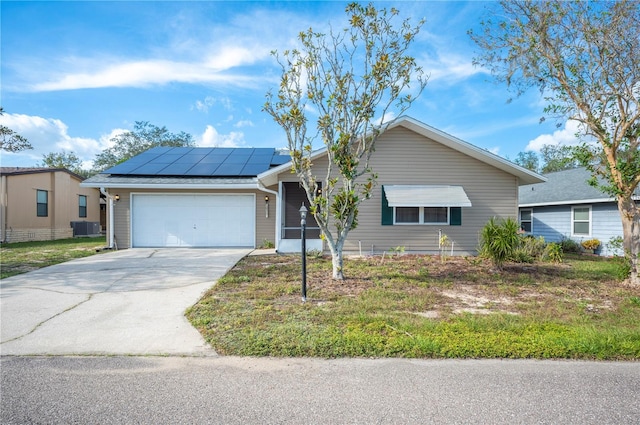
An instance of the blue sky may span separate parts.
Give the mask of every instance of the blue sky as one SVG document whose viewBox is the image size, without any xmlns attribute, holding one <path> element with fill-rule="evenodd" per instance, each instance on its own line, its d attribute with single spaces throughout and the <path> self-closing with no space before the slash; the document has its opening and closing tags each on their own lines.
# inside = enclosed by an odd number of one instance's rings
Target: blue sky
<svg viewBox="0 0 640 425">
<path fill-rule="evenodd" d="M 295 47 L 297 32 L 312 27 L 319 30 L 345 26 L 344 2 L 268 2 L 224 1 L 156 2 L 150 1 L 80 2 L 19 2 L 1 1 L 1 66 L 0 97 L 5 113 L 0 122 L 28 138 L 35 149 L 18 153 L 1 152 L 1 166 L 32 166 L 42 160 L 43 153 L 73 151 L 89 166 L 95 155 L 109 146 L 109 140 L 120 132 L 132 129 L 135 121 L 148 121 L 176 133 L 183 131 L 192 134 L 199 146 L 286 147 L 284 133 L 262 109 L 268 89 L 277 87 L 280 71 L 270 52 Z M 430 77 L 426 90 L 406 114 L 482 148 L 512 159 L 521 151 L 538 149 L 544 144 L 571 143 L 575 129 L 570 123 L 540 122 L 544 105 L 537 90 L 511 101 L 506 86 L 495 83 L 486 71 L 471 64 L 477 50 L 466 31 L 478 27 L 491 2 L 417 2 L 377 2 L 378 7 L 397 7 L 402 17 L 426 20 L 411 52 Z"/>
</svg>

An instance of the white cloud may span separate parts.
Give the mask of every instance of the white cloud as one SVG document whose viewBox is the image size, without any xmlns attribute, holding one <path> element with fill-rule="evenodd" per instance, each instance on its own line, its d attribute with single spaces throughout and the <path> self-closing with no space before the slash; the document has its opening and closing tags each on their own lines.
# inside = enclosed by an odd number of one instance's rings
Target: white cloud
<svg viewBox="0 0 640 425">
<path fill-rule="evenodd" d="M 194 107 L 198 110 L 202 112 L 208 113 L 210 108 L 218 104 L 222 106 L 225 110 L 229 111 L 233 110 L 232 102 L 230 98 L 226 97 L 217 97 L 208 96 L 201 100 L 197 100 L 192 108 Z"/>
<path fill-rule="evenodd" d="M 254 123 L 252 121 L 248 120 L 241 120 L 234 124 L 234 127 L 238 128 L 247 127 L 254 127 Z"/>
<path fill-rule="evenodd" d="M 205 63 L 176 62 L 165 60 L 147 60 L 145 61 L 131 61 L 108 65 L 101 68 L 86 70 L 82 72 L 70 72 L 44 82 L 33 84 L 30 89 L 37 92 L 94 88 L 119 87 L 146 87 L 156 85 L 164 85 L 170 83 L 215 84 L 223 84 L 244 87 L 254 87 L 261 77 L 220 72 L 221 70 Z M 101 63 L 104 61 L 96 59 L 94 63 Z"/>
<path fill-rule="evenodd" d="M 565 124 L 564 128 L 555 131 L 551 134 L 543 134 L 530 141 L 526 146 L 525 151 L 532 151 L 539 152 L 544 145 L 551 145 L 555 146 L 562 145 L 575 145 L 579 143 L 579 141 L 575 134 L 579 132 L 579 123 L 573 120 L 569 120 Z"/>
<path fill-rule="evenodd" d="M 20 114 L 6 114 L 0 117 L 0 122 L 26 138 L 34 149 L 14 153 L 2 152 L 2 165 L 31 166 L 42 161 L 43 155 L 51 152 L 72 151 L 87 165 L 91 165 L 92 158 L 105 147 L 106 140 L 70 136 L 68 132 L 68 126 L 60 120 Z"/>
<path fill-rule="evenodd" d="M 246 143 L 244 139 L 244 133 L 240 132 L 231 132 L 228 134 L 221 134 L 211 125 L 208 124 L 203 134 L 199 137 L 198 144 L 199 146 L 208 147 L 236 147 L 244 145 Z"/>
</svg>

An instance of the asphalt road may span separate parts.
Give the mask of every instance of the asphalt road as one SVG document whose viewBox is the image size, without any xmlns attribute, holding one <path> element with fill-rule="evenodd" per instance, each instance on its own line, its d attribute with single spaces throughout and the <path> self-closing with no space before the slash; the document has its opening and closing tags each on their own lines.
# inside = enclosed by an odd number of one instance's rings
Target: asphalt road
<svg viewBox="0 0 640 425">
<path fill-rule="evenodd" d="M 211 357 L 0 357 L 1 383 L 1 424 L 370 424 L 640 424 L 640 363 L 548 361 L 462 360 L 345 359 L 333 360 L 309 359 L 267 359 Z"/>
</svg>

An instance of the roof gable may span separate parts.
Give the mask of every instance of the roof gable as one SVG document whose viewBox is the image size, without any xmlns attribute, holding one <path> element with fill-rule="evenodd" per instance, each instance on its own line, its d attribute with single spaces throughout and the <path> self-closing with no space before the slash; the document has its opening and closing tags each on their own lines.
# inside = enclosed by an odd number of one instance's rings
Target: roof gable
<svg viewBox="0 0 640 425">
<path fill-rule="evenodd" d="M 490 152 L 477 147 L 469 143 L 436 129 L 410 117 L 404 116 L 394 121 L 387 129 L 387 131 L 398 127 L 403 127 L 407 129 L 445 146 L 517 177 L 520 185 L 537 183 L 541 183 L 545 181 L 545 177 L 517 165 Z M 291 166 L 290 162 L 281 166 L 270 169 L 257 176 L 267 186 L 277 183 L 277 175 L 285 171 L 289 171 Z M 311 158 L 313 160 L 326 154 L 326 147 L 312 153 Z"/>
</svg>

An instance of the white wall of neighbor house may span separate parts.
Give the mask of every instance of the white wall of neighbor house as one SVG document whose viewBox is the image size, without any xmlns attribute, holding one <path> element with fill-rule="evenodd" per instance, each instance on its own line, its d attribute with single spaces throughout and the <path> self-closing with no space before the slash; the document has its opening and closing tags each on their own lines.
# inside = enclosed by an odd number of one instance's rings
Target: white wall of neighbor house
<svg viewBox="0 0 640 425">
<path fill-rule="evenodd" d="M 179 189 L 118 189 L 110 188 L 109 192 L 111 196 L 119 195 L 119 201 L 114 202 L 114 231 L 116 244 L 118 249 L 131 248 L 131 194 L 193 194 L 197 195 L 218 194 L 254 194 L 256 199 L 255 218 L 255 247 L 259 247 L 266 241 L 275 242 L 275 233 L 276 203 L 275 196 L 258 190 L 213 190 Z M 265 201 L 265 195 L 269 196 L 268 208 Z M 224 222 L 219 225 L 224 226 Z"/>
<path fill-rule="evenodd" d="M 350 232 L 344 247 L 346 252 L 380 253 L 401 245 L 406 251 L 433 252 L 439 251 L 439 235 L 441 230 L 454 244 L 454 251 L 458 254 L 476 254 L 479 241 L 479 232 L 492 216 L 518 218 L 518 181 L 517 177 L 400 126 L 388 131 L 380 137 L 370 163 L 373 171 L 378 174 L 378 186 L 374 188 L 372 197 L 361 204 L 358 219 L 358 227 Z M 382 185 L 453 185 L 462 186 L 473 206 L 462 208 L 462 222 L 461 226 L 439 225 L 381 225 Z M 327 160 L 324 156 L 313 162 L 316 175 L 323 178 L 327 165 Z M 278 177 L 284 181 L 296 181 L 297 177 L 287 170 Z"/>
</svg>

